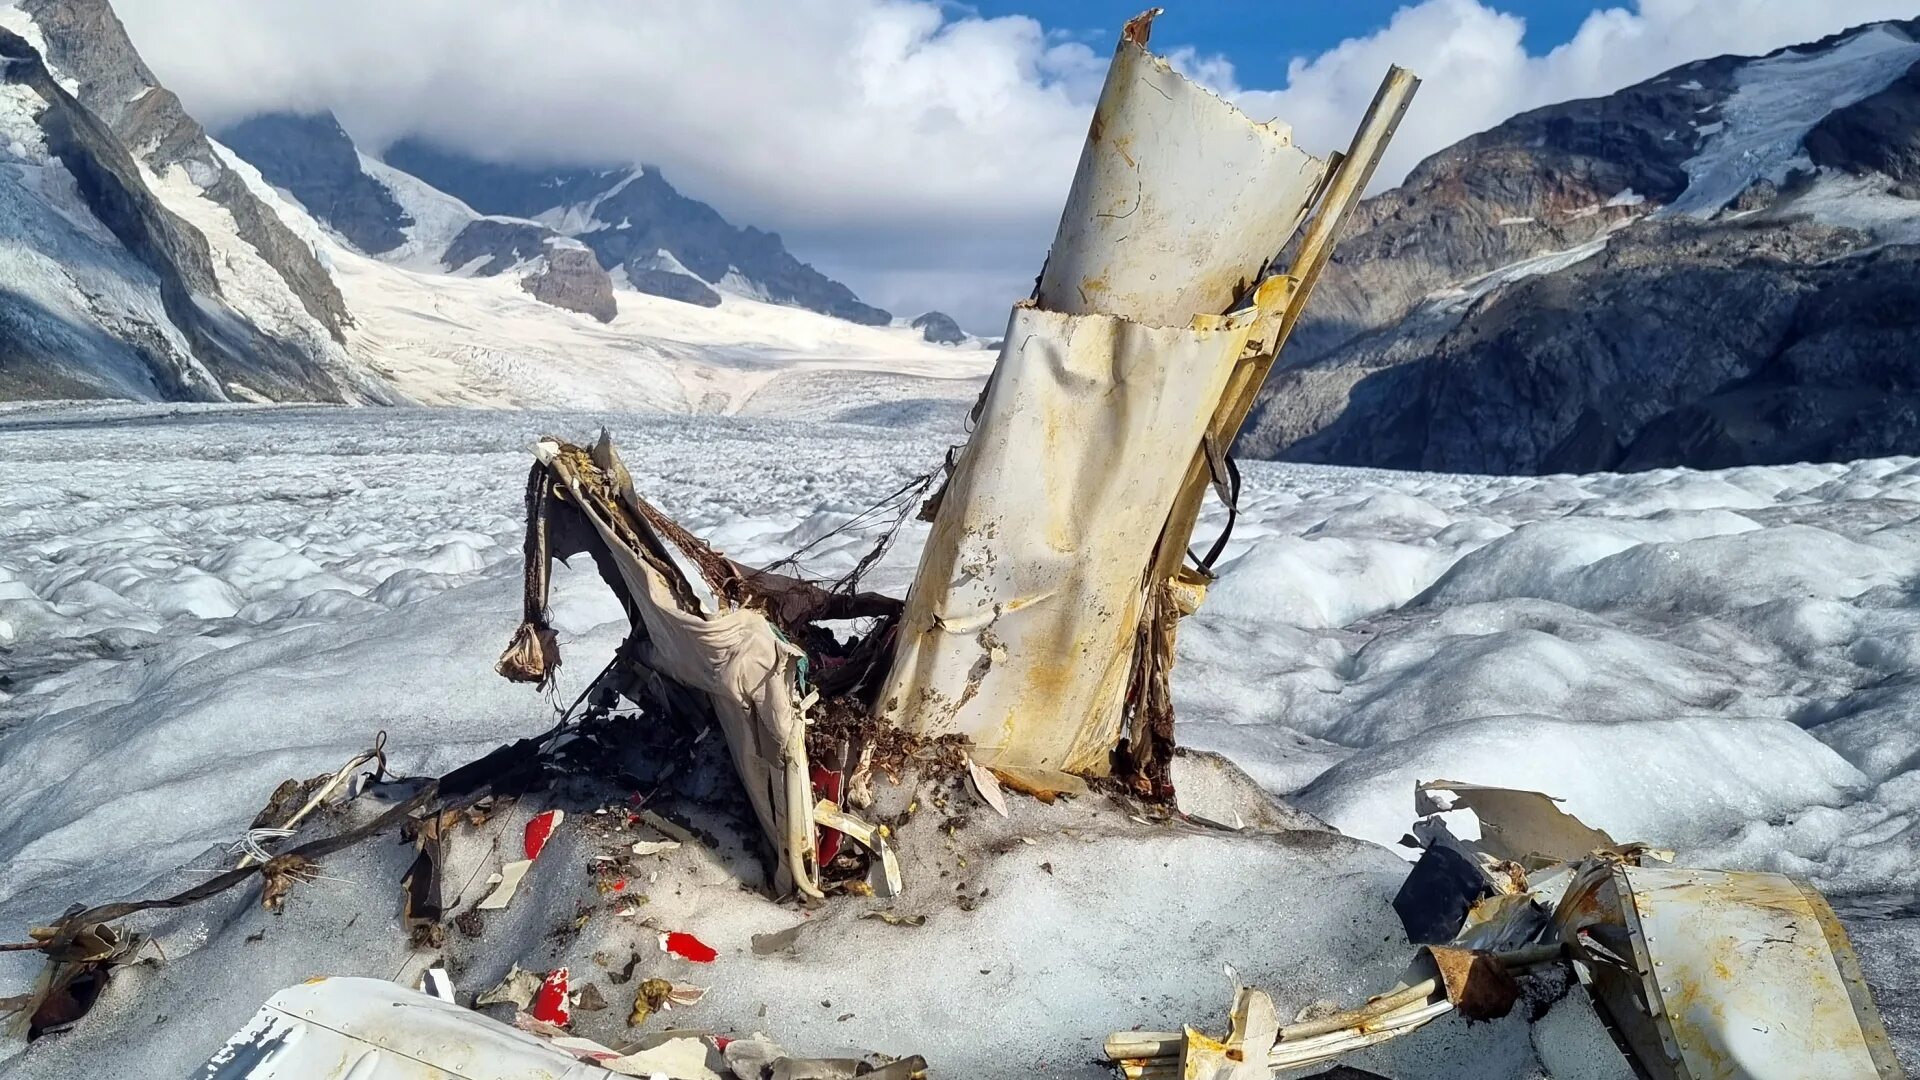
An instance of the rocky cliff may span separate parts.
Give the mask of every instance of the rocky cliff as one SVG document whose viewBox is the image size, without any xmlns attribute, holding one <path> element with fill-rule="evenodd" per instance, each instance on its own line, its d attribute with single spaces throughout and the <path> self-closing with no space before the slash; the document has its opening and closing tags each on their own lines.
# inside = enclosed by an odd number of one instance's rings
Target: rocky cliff
<svg viewBox="0 0 1920 1080">
<path fill-rule="evenodd" d="M 1363 202 L 1241 443 L 1242 452 L 1292 460 L 1481 472 L 1523 472 L 1720 465 L 1920 451 L 1906 413 L 1913 380 L 1885 358 L 1920 348 L 1920 327 L 1905 300 L 1914 288 L 1912 245 L 1920 242 L 1920 143 L 1920 22 L 1878 24 L 1763 58 L 1724 57 L 1693 63 L 1607 97 L 1530 111 L 1423 161 L 1400 187 Z"/>
<path fill-rule="evenodd" d="M 892 315 L 860 301 L 850 289 L 790 255 L 778 235 L 751 227 L 737 228 L 706 204 L 681 194 L 653 167 L 543 167 L 482 161 L 419 139 L 404 139 L 385 150 L 382 160 L 458 198 L 482 213 L 533 219 L 586 244 L 609 271 L 624 270 L 633 288 L 702 304 L 716 287 L 869 325 L 886 325 Z"/>
<path fill-rule="evenodd" d="M 327 223 L 358 249 L 373 256 L 391 251 L 406 242 L 406 229 L 414 223 L 390 191 L 362 170 L 358 149 L 330 112 L 309 113 L 276 112 L 248 118 L 219 132 L 220 141 L 256 167 L 267 181 L 289 192 L 317 218 Z"/>
<path fill-rule="evenodd" d="M 308 336 L 288 335 L 250 312 L 221 280 L 220 263 L 206 234 L 158 192 L 121 133 L 85 100 L 110 98 L 109 78 L 75 78 L 90 69 L 49 65 L 38 45 L 67 40 L 92 7 L 39 4 L 9 13 L 0 40 L 8 107 L 0 117 L 11 166 L 0 180 L 0 253 L 7 271 L 0 289 L 0 397 L 113 396 L 217 401 L 232 397 L 331 401 L 388 399 L 382 387 L 352 373 L 337 345 L 310 315 Z M 117 114 L 128 133 L 142 133 L 153 153 L 192 144 L 177 119 L 153 128 L 130 118 L 159 91 L 150 86 L 140 100 L 124 100 Z M 70 64 L 86 65 L 105 55 L 90 48 L 62 52 Z M 209 189 L 222 185 L 222 175 L 209 172 Z M 142 116 L 166 116 L 162 108 Z"/>
<path fill-rule="evenodd" d="M 40 34 L 46 61 L 54 70 L 78 81 L 76 96 L 148 168 L 159 174 L 179 167 L 192 184 L 232 215 L 238 233 L 277 273 L 310 314 L 337 340 L 350 320 L 341 294 L 311 248 L 291 232 L 214 150 L 204 130 L 144 63 L 107 0 L 21 0 L 20 9 L 31 17 Z"/>
</svg>

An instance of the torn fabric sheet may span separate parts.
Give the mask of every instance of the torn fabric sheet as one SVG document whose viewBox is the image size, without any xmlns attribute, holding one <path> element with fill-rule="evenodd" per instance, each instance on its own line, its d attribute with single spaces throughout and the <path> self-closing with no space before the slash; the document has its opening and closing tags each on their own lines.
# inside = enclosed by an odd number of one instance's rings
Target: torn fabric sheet
<svg viewBox="0 0 1920 1080">
<path fill-rule="evenodd" d="M 604 436 L 592 452 L 550 438 L 537 444 L 536 457 L 557 486 L 555 500 L 529 499 L 530 533 L 540 536 L 539 553 L 563 558 L 594 539 L 563 535 L 552 516 L 576 508 L 591 526 L 601 550 L 594 554 L 617 575 L 634 623 L 633 654 L 639 664 L 706 698 L 725 736 L 732 758 L 759 823 L 776 850 L 775 889 L 820 895 L 812 841 L 815 826 L 798 675 L 805 653 L 782 636 L 765 612 L 719 595 L 703 568 L 707 561 L 734 569 L 710 549 L 688 550 L 693 541 L 641 503 L 609 439 Z M 534 625 L 545 596 L 545 565 L 536 583 L 530 574 L 528 625 Z M 524 625 L 515 646 L 527 636 Z"/>
</svg>

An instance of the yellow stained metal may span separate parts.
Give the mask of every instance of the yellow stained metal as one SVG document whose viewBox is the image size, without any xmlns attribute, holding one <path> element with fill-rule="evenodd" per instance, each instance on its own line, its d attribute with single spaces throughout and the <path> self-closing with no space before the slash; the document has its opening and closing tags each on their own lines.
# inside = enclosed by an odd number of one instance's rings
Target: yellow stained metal
<svg viewBox="0 0 1920 1080">
<path fill-rule="evenodd" d="M 1395 66 L 1386 74 L 1345 155 L 1329 175 L 1317 210 L 1286 273 L 1273 276 L 1262 282 L 1252 298 L 1262 320 L 1253 337 L 1259 346 L 1252 350 L 1219 402 L 1209 432 L 1219 446 L 1229 446 L 1241 430 L 1280 351 L 1304 311 L 1349 214 L 1360 199 L 1421 82 L 1409 71 Z M 1183 488 L 1172 511 L 1154 570 L 1156 580 L 1172 577 L 1182 565 L 1211 476 L 1203 448 L 1195 448 Z"/>
<path fill-rule="evenodd" d="M 1631 944 L 1632 972 L 1617 972 L 1596 963 L 1595 993 L 1649 1075 L 1677 1080 L 1889 1080 L 1903 1076 L 1850 946 L 1825 900 L 1816 891 L 1784 875 L 1618 865 L 1598 888 L 1572 889 L 1562 906 L 1585 906 L 1586 912 L 1570 912 L 1582 924 L 1624 932 Z"/>
<path fill-rule="evenodd" d="M 1069 314 L 1115 314 L 1163 326 L 1185 325 L 1195 313 L 1222 313 L 1235 304 L 1298 228 L 1326 172 L 1326 162 L 1294 145 L 1286 125 L 1257 123 L 1214 93 L 1188 80 L 1140 44 L 1123 38 L 1115 52 L 1038 290 L 1040 307 Z"/>
<path fill-rule="evenodd" d="M 1269 284 L 1243 304 L 1267 264 L 1298 228 L 1326 183 L 1327 162 L 1297 148 L 1285 126 L 1255 122 L 1144 50 L 1146 17 L 1131 23 L 1116 52 L 1034 304 L 1016 308 L 974 432 L 945 491 L 902 621 L 895 659 L 877 709 L 880 718 L 921 734 L 966 734 L 985 763 L 1104 774 L 1117 743 L 1149 588 L 1171 575 L 1154 575 L 1155 555 L 1193 459 L 1226 399 L 1245 397 L 1252 372 L 1235 372 L 1257 330 L 1263 345 L 1279 325 L 1291 288 Z"/>
<path fill-rule="evenodd" d="M 1167 448 L 1196 445 L 1252 327 L 1251 312 L 1210 329 L 1158 328 L 1107 316 L 1071 316 L 1025 307 L 1016 310 L 982 416 L 943 498 L 904 612 L 895 659 L 877 711 L 882 718 L 922 734 L 965 733 L 982 763 L 1102 774 L 1118 734 L 1134 639 L 1144 600 L 1144 574 L 1187 462 Z"/>
</svg>

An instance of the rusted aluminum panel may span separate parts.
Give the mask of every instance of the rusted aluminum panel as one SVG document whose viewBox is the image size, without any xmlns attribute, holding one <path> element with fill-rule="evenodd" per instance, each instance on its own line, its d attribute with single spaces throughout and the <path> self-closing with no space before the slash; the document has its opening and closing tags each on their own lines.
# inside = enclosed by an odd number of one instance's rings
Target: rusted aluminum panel
<svg viewBox="0 0 1920 1080">
<path fill-rule="evenodd" d="M 1649 1076 L 1689 1080 L 1886 1080 L 1903 1076 L 1853 952 L 1829 906 L 1817 891 L 1784 875 L 1619 865 L 1593 894 L 1597 933 L 1624 932 L 1634 970 L 1613 970 L 1595 963 L 1595 994 Z"/>
<path fill-rule="evenodd" d="M 360 978 L 317 979 L 278 993 L 195 1074 L 194 1080 L 528 1080 L 610 1080 L 615 1074 L 575 1059 L 529 1035 L 454 1004 L 380 980 Z"/>
<path fill-rule="evenodd" d="M 1186 447 L 1196 446 L 1251 327 L 1251 313 L 1198 329 L 1153 327 L 1108 316 L 1074 316 L 1024 307 L 1015 310 L 981 416 L 940 505 L 901 623 L 894 663 L 879 699 L 880 718 L 923 734 L 965 733 L 983 763 L 1103 774 L 1116 741 L 1152 551 L 1187 467 Z"/>
<path fill-rule="evenodd" d="M 1068 314 L 1115 314 L 1161 326 L 1185 326 L 1192 314 L 1226 312 L 1298 228 L 1326 172 L 1326 162 L 1295 146 L 1285 124 L 1257 124 L 1229 102 L 1191 82 L 1133 40 L 1122 40 L 1112 62 L 1038 291 L 1039 307 Z"/>
</svg>

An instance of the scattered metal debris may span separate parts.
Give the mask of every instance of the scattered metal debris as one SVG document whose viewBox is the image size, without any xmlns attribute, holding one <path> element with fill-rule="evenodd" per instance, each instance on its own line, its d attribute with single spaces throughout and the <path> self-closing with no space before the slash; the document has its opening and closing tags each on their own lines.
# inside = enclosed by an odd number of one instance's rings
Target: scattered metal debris
<svg viewBox="0 0 1920 1080">
<path fill-rule="evenodd" d="M 791 950 L 801 934 L 808 927 L 809 923 L 800 923 L 781 931 L 751 935 L 751 951 L 756 955 L 766 956 L 773 955 Z"/>
<path fill-rule="evenodd" d="M 1116 1033 L 1107 1043 L 1108 1057 L 1128 1080 L 1251 1080 L 1322 1061 L 1412 1031 L 1452 1011 L 1472 1021 L 1504 1018 L 1520 995 L 1517 979 L 1544 966 L 1570 963 L 1637 1072 L 1654 1080 L 1886 1080 L 1903 1077 L 1847 937 L 1824 898 L 1811 885 L 1780 875 L 1642 865 L 1644 860 L 1671 860 L 1671 854 L 1640 844 L 1621 844 L 1563 811 L 1544 794 L 1439 781 L 1416 785 L 1417 823 L 1411 835 L 1426 848 L 1394 902 L 1416 944 L 1444 930 L 1447 943 L 1423 946 L 1400 985 L 1347 1012 L 1282 1027 L 1268 1022 L 1274 1008 L 1264 992 L 1236 985 L 1228 1037 L 1219 1040 L 1190 1027 L 1179 1033 Z M 1459 840 L 1441 814 L 1469 810 L 1480 825 L 1480 840 Z"/>
<path fill-rule="evenodd" d="M 535 815 L 526 825 L 524 833 L 524 848 L 526 861 L 535 861 L 545 846 L 566 818 L 563 810 L 553 809 Z"/>
<path fill-rule="evenodd" d="M 977 795 L 1002 818 L 1008 817 L 1009 813 L 1005 798 L 998 780 L 993 773 L 969 757 L 966 762 L 970 782 Z"/>
<path fill-rule="evenodd" d="M 506 908 L 512 900 L 532 865 L 532 859 L 506 862 L 498 872 L 489 876 L 488 882 L 490 890 L 487 896 L 478 903 L 478 910 L 498 910 Z"/>
<path fill-rule="evenodd" d="M 691 934 L 683 932 L 669 932 L 658 935 L 659 950 L 696 963 L 711 963 L 718 957 L 718 952 Z"/>
<path fill-rule="evenodd" d="M 442 1001 L 455 1002 L 455 993 L 452 981 L 447 971 L 441 967 L 434 967 L 422 972 L 416 988 L 421 992 Z"/>
<path fill-rule="evenodd" d="M 543 980 L 539 974 L 523 970 L 517 965 L 513 965 L 499 984 L 475 998 L 476 1007 L 505 1003 L 514 1005 L 517 1009 L 525 1010 L 530 1008 Z"/>
<path fill-rule="evenodd" d="M 814 808 L 814 820 L 822 827 L 833 829 L 850 837 L 878 856 L 877 874 L 873 875 L 868 882 L 874 894 L 884 897 L 898 896 L 904 886 L 897 855 L 884 827 L 874 826 L 841 811 L 830 802 L 823 800 Z"/>
</svg>

